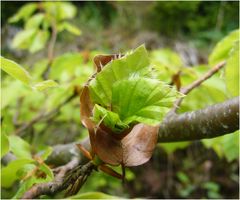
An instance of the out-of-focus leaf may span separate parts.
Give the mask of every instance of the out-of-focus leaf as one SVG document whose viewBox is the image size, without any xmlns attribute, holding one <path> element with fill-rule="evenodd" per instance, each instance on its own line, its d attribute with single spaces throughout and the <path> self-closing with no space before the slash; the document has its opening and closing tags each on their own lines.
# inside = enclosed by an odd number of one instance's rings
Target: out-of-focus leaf
<svg viewBox="0 0 240 200">
<path fill-rule="evenodd" d="M 1 135 L 1 159 L 9 150 L 9 141 L 7 136 L 2 132 Z"/>
<path fill-rule="evenodd" d="M 43 5 L 43 7 L 47 13 L 48 14 L 53 17 L 59 21 L 66 19 L 70 19 L 74 17 L 76 14 L 77 10 L 75 6 L 72 3 L 68 2 L 45 2 L 41 5 Z"/>
<path fill-rule="evenodd" d="M 83 63 L 83 59 L 80 53 L 68 53 L 60 56 L 55 59 L 54 60 L 51 67 L 50 76 L 51 79 L 58 80 L 61 82 L 65 82 L 70 80 L 71 78 L 71 81 L 73 77 L 78 75 L 80 76 L 84 75 L 84 73 L 89 69 L 84 68 Z M 83 79 L 86 81 L 86 78 Z M 88 75 L 89 77 L 89 73 L 87 73 Z M 80 73 L 77 72 L 80 71 Z"/>
<path fill-rule="evenodd" d="M 147 72 L 149 68 L 149 61 L 148 57 L 147 52 L 144 46 L 143 45 L 134 50 L 133 52 L 126 55 L 121 58 L 114 60 L 110 62 L 104 67 L 102 71 L 97 74 L 96 78 L 95 78 L 91 81 L 89 86 L 91 99 L 92 99 L 93 103 L 97 103 L 103 106 L 109 106 L 111 102 L 112 94 L 112 87 L 115 82 L 129 77 L 131 76 L 135 76 L 139 74 L 143 74 Z"/>
<path fill-rule="evenodd" d="M 37 34 L 35 35 L 29 48 L 29 51 L 32 53 L 34 53 L 40 50 L 45 47 L 45 45 L 49 37 L 49 33 L 48 31 L 44 31 L 38 30 Z"/>
<path fill-rule="evenodd" d="M 45 90 L 49 88 L 56 87 L 58 87 L 58 83 L 54 82 L 56 81 L 50 80 L 45 80 L 47 81 L 43 81 L 38 83 L 33 86 L 33 88 L 39 91 L 41 91 Z"/>
<path fill-rule="evenodd" d="M 138 78 L 131 78 L 127 80 L 124 80 L 117 82 L 113 85 L 112 102 L 112 108 L 113 112 L 118 113 L 120 118 L 125 124 L 129 124 L 133 122 L 139 122 L 150 125 L 156 125 L 160 123 L 163 118 L 173 105 L 173 103 L 177 98 L 181 96 L 175 89 L 157 80 L 148 78 Z"/>
<path fill-rule="evenodd" d="M 12 199 L 20 199 L 26 191 L 31 188 L 33 184 L 43 183 L 47 181 L 45 180 L 47 179 L 37 178 L 34 176 L 30 177 L 29 179 L 22 181 L 21 180 L 20 186 L 17 192 Z"/>
<path fill-rule="evenodd" d="M 209 57 L 209 64 L 212 65 L 213 65 L 219 62 L 226 60 L 229 55 L 229 53 L 233 46 L 236 41 L 239 40 L 239 29 L 232 32 L 227 36 L 224 38 L 219 42 L 217 44 L 213 50 L 210 56 Z"/>
<path fill-rule="evenodd" d="M 76 7 L 71 3 L 69 2 L 57 2 L 60 3 L 56 6 L 58 6 L 58 18 L 62 20 L 63 19 L 70 19 L 74 17 L 76 15 L 77 11 Z M 54 4 L 56 3 L 55 1 Z"/>
<path fill-rule="evenodd" d="M 181 112 L 191 111 L 194 110 L 201 109 L 205 107 L 216 103 L 225 101 L 229 96 L 226 89 L 226 85 L 224 80 L 220 75 L 219 73 L 213 76 L 198 87 L 196 88 L 184 98 L 184 101 L 183 101 L 179 110 Z M 198 66 L 194 68 L 196 76 L 195 78 L 191 77 L 187 75 L 182 76 L 181 78 L 183 85 L 187 85 L 205 74 L 209 69 L 207 66 Z"/>
<path fill-rule="evenodd" d="M 29 84 L 31 79 L 31 77 L 27 71 L 22 67 L 13 61 L 5 58 L 3 57 L 1 57 L 1 69 L 3 70 L 11 76 L 21 81 L 26 84 Z"/>
<path fill-rule="evenodd" d="M 29 173 L 31 173 L 33 174 L 31 175 L 35 174 L 31 172 L 33 172 L 34 169 L 36 169 L 36 163 L 31 163 L 29 164 L 25 164 L 22 168 L 17 171 L 17 175 L 19 178 L 23 178 L 27 176 L 26 175 Z"/>
<path fill-rule="evenodd" d="M 28 20 L 25 25 L 25 29 L 34 29 L 39 27 L 42 22 L 44 18 L 44 14 L 40 13 L 38 14 L 37 14 L 33 16 L 29 19 Z"/>
<path fill-rule="evenodd" d="M 19 178 L 17 174 L 18 170 L 19 170 L 27 164 L 34 163 L 34 160 L 30 159 L 22 158 L 23 159 L 18 159 L 11 162 L 5 167 L 4 166 L 1 170 L 1 181 L 2 187 L 7 188 L 11 187 L 12 184 Z"/>
<path fill-rule="evenodd" d="M 189 184 L 190 183 L 190 179 L 189 178 L 185 173 L 180 171 L 181 172 L 179 172 L 176 174 L 178 178 L 182 183 Z"/>
<path fill-rule="evenodd" d="M 222 196 L 218 193 L 220 192 L 211 191 L 211 190 L 207 192 L 208 198 L 211 199 L 222 199 Z"/>
<path fill-rule="evenodd" d="M 12 82 L 8 81 L 2 81 L 2 83 L 7 83 L 6 85 L 4 84 L 4 85 L 2 84 L 1 92 L 5 95 L 2 95 L 1 100 L 1 109 L 3 109 L 10 104 L 11 104 L 15 103 L 17 98 L 22 95 L 25 94 L 26 88 L 19 80 L 12 80 L 12 77 L 10 77 L 11 81 Z M 9 92 L 14 90 L 18 91 L 17 93 L 15 92 Z"/>
<path fill-rule="evenodd" d="M 230 134 L 215 138 L 211 139 L 206 139 L 202 140 L 202 143 L 208 148 L 213 148 L 213 149 L 217 154 L 220 157 L 226 157 L 226 159 L 230 162 L 239 157 L 239 131 L 235 131 L 237 132 Z"/>
<path fill-rule="evenodd" d="M 132 172 L 134 171 L 132 171 L 128 168 L 124 169 L 126 170 L 126 179 L 127 181 L 131 181 L 135 179 L 136 177 L 136 175 Z"/>
<path fill-rule="evenodd" d="M 46 160 L 51 153 L 52 153 L 53 148 L 49 146 L 40 154 L 40 156 L 42 160 Z"/>
<path fill-rule="evenodd" d="M 205 182 L 202 186 L 203 188 L 207 190 L 207 194 L 208 198 L 215 199 L 221 199 L 222 197 L 219 193 L 220 187 L 217 183 L 213 182 L 208 181 L 210 182 Z"/>
<path fill-rule="evenodd" d="M 73 34 L 77 35 L 81 35 L 81 30 L 79 28 L 68 22 L 64 22 L 58 27 L 59 31 L 61 31 L 65 30 Z"/>
<path fill-rule="evenodd" d="M 35 29 L 26 29 L 28 30 L 23 30 L 17 33 L 14 38 L 12 42 L 12 47 L 15 48 L 24 49 L 28 49 L 31 45 L 34 38 L 37 33 L 37 30 Z"/>
<path fill-rule="evenodd" d="M 235 47 L 233 48 L 227 61 L 225 73 L 227 87 L 229 91 L 230 91 L 233 96 L 238 96 L 239 94 L 239 43 L 238 41 L 235 45 Z"/>
<path fill-rule="evenodd" d="M 239 157 L 239 131 L 236 131 L 236 132 L 230 135 L 222 136 L 222 141 L 221 141 L 223 149 L 223 154 L 229 162 L 233 161 L 234 159 L 238 159 Z"/>
<path fill-rule="evenodd" d="M 22 19 L 26 21 L 33 13 L 37 8 L 37 3 L 27 3 L 27 4 L 20 8 L 20 10 L 13 16 L 9 19 L 9 22 L 12 23 L 16 22 Z"/>
<path fill-rule="evenodd" d="M 78 194 L 74 196 L 68 198 L 71 199 L 121 199 L 121 197 L 113 196 L 99 192 L 85 192 L 87 193 Z"/>
<path fill-rule="evenodd" d="M 151 55 L 151 59 L 153 60 L 154 68 L 158 69 L 162 67 L 164 67 L 168 69 L 172 74 L 177 73 L 183 65 L 183 63 L 180 56 L 176 53 L 173 51 L 169 49 L 160 49 L 158 50 L 152 51 L 150 55 Z"/>
<path fill-rule="evenodd" d="M 170 154 L 177 150 L 178 149 L 183 149 L 187 147 L 188 145 L 189 147 L 190 142 L 174 142 L 172 143 L 159 143 L 158 145 L 164 149 L 168 154 Z"/>
<path fill-rule="evenodd" d="M 215 191 L 216 192 L 220 189 L 218 184 L 214 182 L 207 182 L 203 184 L 203 188 L 204 188 L 208 190 Z"/>
<path fill-rule="evenodd" d="M 52 170 L 44 163 L 40 165 L 39 168 L 40 170 L 44 172 L 47 176 L 50 176 L 48 177 L 52 180 L 54 177 Z"/>
<path fill-rule="evenodd" d="M 183 198 L 187 198 L 196 188 L 196 186 L 194 185 L 188 185 L 185 189 L 181 189 L 179 192 L 179 195 Z"/>
<path fill-rule="evenodd" d="M 21 138 L 17 136 L 13 135 L 11 135 L 10 137 L 9 135 L 10 149 L 14 154 L 16 157 L 21 158 L 29 158 L 33 157 L 31 155 L 31 149 L 29 144 Z"/>
<path fill-rule="evenodd" d="M 42 80 L 42 75 L 44 71 L 45 71 L 48 64 L 48 59 L 44 58 L 45 59 L 39 60 L 33 65 L 33 69 L 32 69 L 31 73 L 35 81 L 36 80 Z"/>
</svg>

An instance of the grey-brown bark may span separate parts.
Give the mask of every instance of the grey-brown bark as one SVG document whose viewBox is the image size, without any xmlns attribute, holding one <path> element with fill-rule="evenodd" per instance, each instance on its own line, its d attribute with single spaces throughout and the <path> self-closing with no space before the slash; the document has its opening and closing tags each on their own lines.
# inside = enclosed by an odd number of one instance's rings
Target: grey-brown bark
<svg viewBox="0 0 240 200">
<path fill-rule="evenodd" d="M 166 142 L 183 141 L 217 137 L 217 136 L 222 135 L 233 132 L 239 129 L 239 97 L 236 97 L 225 102 L 213 105 L 203 109 L 195 111 L 184 113 L 179 115 L 175 114 L 170 114 L 162 123 L 159 130 L 159 142 Z M 43 194 L 47 194 L 52 195 L 59 191 L 66 189 L 68 185 L 74 184 L 74 181 L 78 179 L 79 175 L 70 175 L 70 179 L 65 179 L 66 172 L 72 169 L 80 163 L 79 156 L 75 147 L 75 143 L 71 143 L 71 144 L 55 146 L 52 154 L 48 159 L 48 163 L 56 163 L 61 164 L 68 161 L 60 159 L 64 157 L 68 157 L 72 160 L 69 163 L 61 167 L 60 173 L 56 174 L 54 181 L 47 183 L 39 184 L 35 185 L 23 195 L 23 199 L 30 198 L 36 198 Z M 85 164 L 90 166 L 88 171 L 88 167 L 82 166 L 82 167 L 87 169 L 86 174 L 84 170 L 80 169 L 79 173 L 83 175 L 79 177 L 83 177 L 82 182 L 83 184 L 93 169 L 93 165 Z M 81 142 L 85 148 L 89 149 L 89 138 Z"/>
<path fill-rule="evenodd" d="M 184 113 L 179 115 L 175 114 L 170 115 L 164 120 L 160 126 L 159 133 L 159 137 L 158 142 L 165 142 L 184 141 L 202 139 L 207 138 L 211 138 L 226 134 L 231 133 L 239 129 L 239 97 L 234 98 L 226 101 L 222 103 L 216 104 L 200 110 L 189 112 Z"/>
<path fill-rule="evenodd" d="M 37 198 L 42 195 L 50 195 L 50 196 L 55 194 L 58 192 L 68 188 L 72 184 L 74 184 L 77 179 L 81 179 L 82 183 L 84 183 L 85 182 L 87 178 L 91 173 L 94 168 L 94 166 L 92 162 L 88 162 L 87 164 L 79 166 L 79 159 L 75 157 L 67 164 L 63 166 L 56 169 L 54 170 L 59 172 L 55 175 L 55 176 L 54 180 L 50 182 L 46 183 L 42 183 L 34 185 L 26 192 L 24 194 L 21 199 L 32 199 Z"/>
<path fill-rule="evenodd" d="M 211 138 L 226 134 L 231 133 L 239 129 L 239 96 L 222 103 L 216 104 L 200 110 L 185 113 L 177 115 L 178 114 L 173 114 L 165 119 L 160 126 L 159 133 L 159 137 L 158 142 L 171 142 L 193 140 L 208 138 Z M 52 164 L 56 166 L 62 165 L 67 163 L 74 157 L 78 155 L 79 157 L 79 151 L 74 142 L 69 144 L 57 145 L 53 147 L 53 151 L 51 155 L 47 158 L 47 163 Z M 9 152 L 2 160 L 3 164 L 6 164 L 16 158 Z M 90 149 L 89 139 L 87 138 L 80 142 L 86 149 Z"/>
</svg>

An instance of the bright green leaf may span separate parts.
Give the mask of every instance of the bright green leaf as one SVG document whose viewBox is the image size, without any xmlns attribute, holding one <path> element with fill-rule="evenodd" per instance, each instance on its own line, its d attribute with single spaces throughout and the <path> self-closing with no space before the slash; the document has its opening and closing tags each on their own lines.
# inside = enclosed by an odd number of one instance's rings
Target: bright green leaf
<svg viewBox="0 0 240 200">
<path fill-rule="evenodd" d="M 52 153 L 53 149 L 52 147 L 48 146 L 44 151 L 40 153 L 40 158 L 41 156 L 42 160 L 46 160 L 51 153 Z"/>
<path fill-rule="evenodd" d="M 62 25 L 62 29 L 67 31 L 73 34 L 77 35 L 81 35 L 81 30 L 77 27 L 72 24 L 68 23 L 69 22 L 64 22 Z"/>
<path fill-rule="evenodd" d="M 189 147 L 190 142 L 173 142 L 171 143 L 159 143 L 158 145 L 162 148 L 168 153 L 166 154 L 171 154 L 178 149 L 183 149 L 187 147 L 188 145 Z"/>
<path fill-rule="evenodd" d="M 219 42 L 217 44 L 213 50 L 210 56 L 209 57 L 209 64 L 212 65 L 213 65 L 222 61 L 226 60 L 229 55 L 229 53 L 233 46 L 236 41 L 239 40 L 239 29 L 232 32 L 227 36 L 224 38 Z"/>
<path fill-rule="evenodd" d="M 93 111 L 93 120 L 97 123 L 101 122 L 103 119 L 103 122 L 106 126 L 110 128 L 114 131 L 116 132 L 120 132 L 125 129 L 128 128 L 128 125 L 122 122 L 120 119 L 118 114 L 113 112 L 109 111 L 106 109 L 96 104 L 95 105 Z"/>
<path fill-rule="evenodd" d="M 31 158 L 32 156 L 31 157 L 31 152 L 30 145 L 25 141 L 21 138 L 17 136 L 13 135 L 11 135 L 10 137 L 9 135 L 10 149 L 14 154 L 16 157 L 21 158 Z"/>
<path fill-rule="evenodd" d="M 77 10 L 75 6 L 71 3 L 67 2 L 45 2 L 41 5 L 43 5 L 43 7 L 47 13 L 48 14 L 53 17 L 59 21 L 66 19 L 70 19 L 74 17 L 76 14 Z"/>
<path fill-rule="evenodd" d="M 33 13 L 37 8 L 37 3 L 27 3 L 26 5 L 22 6 L 18 12 L 8 20 L 10 21 L 8 22 L 12 23 L 16 22 L 22 19 L 26 21 Z"/>
<path fill-rule="evenodd" d="M 55 58 L 52 64 L 49 78 L 56 80 L 59 80 L 61 83 L 67 81 L 72 80 L 73 75 L 81 77 L 85 82 L 91 73 L 88 72 L 89 68 L 84 67 L 83 62 L 83 58 L 80 53 L 67 53 Z M 75 72 L 80 71 L 79 75 Z M 84 76 L 85 72 L 87 74 Z"/>
<path fill-rule="evenodd" d="M 202 143 L 208 148 L 212 148 L 217 154 L 220 158 L 225 157 L 230 162 L 234 160 L 234 159 L 238 159 L 239 155 L 239 131 L 234 132 L 236 133 L 229 134 L 215 138 L 211 139 L 206 139 L 202 140 Z"/>
<path fill-rule="evenodd" d="M 29 84 L 31 79 L 31 77 L 27 71 L 22 67 L 13 61 L 10 60 L 3 57 L 1 57 L 1 69 L 3 70 L 11 76 L 27 84 Z"/>
<path fill-rule="evenodd" d="M 3 133 L 1 133 L 1 159 L 9 150 L 9 141 L 7 136 Z"/>
<path fill-rule="evenodd" d="M 20 199 L 26 191 L 28 191 L 32 186 L 32 185 L 40 183 L 44 183 L 49 181 L 49 179 L 40 178 L 34 177 L 36 176 L 32 176 L 26 180 L 20 182 L 20 186 L 17 192 L 12 199 Z"/>
<path fill-rule="evenodd" d="M 123 57 L 112 61 L 107 64 L 100 73 L 97 74 L 96 78 L 93 79 L 90 83 L 90 94 L 91 98 L 94 103 L 97 103 L 103 106 L 109 106 L 111 101 L 112 95 L 112 85 L 117 81 L 122 80 L 134 75 L 146 73 L 146 72 L 149 68 L 149 61 L 148 57 L 147 52 L 144 46 L 142 45 L 136 49 L 131 53 L 129 53 Z"/>
<path fill-rule="evenodd" d="M 38 14 L 37 14 L 33 16 L 29 19 L 28 20 L 25 25 L 25 29 L 34 29 L 39 27 L 42 22 L 44 18 L 44 14 L 40 13 Z"/>
<path fill-rule="evenodd" d="M 220 102 L 218 103 L 225 101 L 228 97 L 229 99 L 229 95 L 226 91 L 226 85 L 223 77 L 220 76 L 221 71 L 220 73 L 216 74 L 209 79 L 205 81 L 200 86 L 196 88 L 184 98 L 184 100 L 181 105 L 179 112 L 183 112 L 195 110 L 204 108 L 204 107 Z M 194 67 L 195 72 L 197 76 L 194 78 L 190 77 L 186 75 L 181 76 L 181 80 L 184 86 L 189 84 L 200 77 L 201 77 L 209 70 L 209 66 L 196 66 L 198 67 Z"/>
<path fill-rule="evenodd" d="M 28 49 L 32 44 L 32 42 L 34 38 L 37 33 L 37 30 L 35 29 L 26 29 L 28 30 L 23 30 L 17 33 L 14 38 L 12 42 L 12 46 L 13 48 L 22 49 Z"/>
<path fill-rule="evenodd" d="M 52 180 L 54 177 L 52 170 L 44 163 L 40 165 L 39 168 L 41 171 L 42 171 Z"/>
<path fill-rule="evenodd" d="M 239 158 L 239 131 L 236 131 L 235 133 L 224 136 L 222 136 L 221 140 L 221 144 L 218 144 L 223 147 L 223 154 L 230 163 L 232 161 Z"/>
<path fill-rule="evenodd" d="M 127 124 L 134 122 L 140 122 L 151 125 L 155 125 L 160 123 L 163 118 L 173 105 L 173 103 L 180 95 L 175 89 L 157 80 L 148 78 L 141 78 L 137 77 L 135 78 L 130 78 L 130 79 L 117 82 L 113 85 L 112 106 L 113 112 L 118 113 L 122 121 Z"/>
<path fill-rule="evenodd" d="M 26 164 L 20 169 L 18 170 L 17 175 L 19 178 L 23 178 L 24 177 L 30 172 L 31 172 L 36 169 L 36 166 L 37 162 L 33 162 L 35 163 Z"/>
<path fill-rule="evenodd" d="M 157 69 L 161 69 L 165 67 L 168 70 L 173 74 L 178 72 L 183 65 L 183 63 L 180 56 L 176 53 L 170 49 L 159 49 L 161 50 L 156 50 L 151 52 L 151 58 L 153 61 L 154 67 Z"/>
<path fill-rule="evenodd" d="M 45 80 L 47 81 L 43 81 L 38 83 L 33 86 L 33 88 L 39 91 L 41 91 L 45 90 L 49 88 L 56 87 L 58 87 L 58 83 L 54 82 L 56 81 L 50 80 Z"/>
<path fill-rule="evenodd" d="M 11 162 L 5 167 L 4 166 L 1 170 L 1 181 L 2 187 L 7 188 L 11 187 L 11 186 L 15 181 L 19 179 L 19 176 L 17 174 L 18 171 L 27 164 L 34 163 L 34 160 L 30 159 L 18 159 Z"/>
<path fill-rule="evenodd" d="M 62 20 L 63 19 L 69 19 L 73 18 L 76 14 L 77 13 L 77 9 L 72 3 L 68 2 L 57 2 L 60 3 L 56 6 L 58 6 L 58 18 Z M 56 3 L 55 1 L 54 3 Z"/>
<path fill-rule="evenodd" d="M 226 84 L 228 89 L 234 97 L 239 95 L 239 43 L 238 41 L 235 45 L 235 48 L 233 48 L 231 53 L 228 59 L 227 58 L 227 63 L 225 69 Z"/>
<path fill-rule="evenodd" d="M 119 197 L 113 196 L 99 192 L 88 192 L 86 193 L 78 194 L 69 198 L 70 199 L 122 199 Z"/>
<path fill-rule="evenodd" d="M 29 47 L 29 51 L 32 53 L 34 53 L 44 48 L 46 43 L 47 42 L 49 37 L 49 33 L 48 31 L 44 31 L 38 30 L 37 34 L 33 37 L 31 45 Z"/>
</svg>

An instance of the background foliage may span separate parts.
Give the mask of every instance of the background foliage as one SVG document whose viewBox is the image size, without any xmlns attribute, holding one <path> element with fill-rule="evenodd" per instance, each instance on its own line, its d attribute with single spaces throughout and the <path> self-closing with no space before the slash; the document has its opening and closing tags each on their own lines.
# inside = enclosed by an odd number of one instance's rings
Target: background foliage
<svg viewBox="0 0 240 200">
<path fill-rule="evenodd" d="M 185 86 L 198 78 L 219 61 L 227 60 L 226 67 L 188 95 L 185 99 L 179 111 L 183 112 L 202 108 L 238 95 L 239 40 L 236 44 L 240 31 L 231 32 L 238 28 L 238 14 L 239 6 L 238 2 L 166 2 L 105 2 L 49 2 L 33 3 L 19 2 L 1 2 L 2 31 L 1 35 L 2 41 L 1 75 L 2 81 L 1 112 L 2 110 L 1 157 L 11 151 L 17 159 L 6 165 L 2 164 L 1 168 L 2 192 L 2 198 L 19 198 L 33 183 L 46 182 L 53 179 L 53 174 L 51 170 L 54 166 L 48 166 L 45 161 L 52 151 L 51 146 L 80 140 L 87 136 L 87 132 L 80 123 L 79 110 L 79 100 L 75 93 L 87 80 L 94 71 L 92 59 L 95 55 L 103 53 L 115 53 L 124 52 L 145 43 L 149 51 L 151 64 L 154 68 L 154 76 L 167 83 L 171 83 L 171 77 L 181 69 L 181 86 Z M 143 166 L 130 168 L 126 172 L 127 182 L 123 188 L 120 181 L 102 173 L 94 173 L 75 198 L 111 198 L 100 191 L 113 196 L 130 197 L 161 198 L 238 198 L 238 171 L 239 143 L 238 132 L 213 139 L 199 141 L 158 144 L 152 159 Z M 19 127 L 30 125 L 23 131 L 19 131 Z M 55 30 L 56 42 L 53 42 L 53 34 Z M 63 197 L 61 193 L 55 197 Z"/>
</svg>

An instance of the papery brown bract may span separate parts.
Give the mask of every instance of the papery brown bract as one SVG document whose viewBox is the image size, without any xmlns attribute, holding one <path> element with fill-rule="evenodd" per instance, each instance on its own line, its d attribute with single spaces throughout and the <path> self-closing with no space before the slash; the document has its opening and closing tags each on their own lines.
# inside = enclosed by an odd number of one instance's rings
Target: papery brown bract
<svg viewBox="0 0 240 200">
<path fill-rule="evenodd" d="M 96 132 L 96 136 L 95 145 L 96 152 L 100 159 L 106 163 L 113 165 L 117 165 L 122 164 L 125 166 L 135 166 L 140 165 L 148 161 L 151 157 L 157 141 L 158 131 L 159 126 L 151 126 L 140 123 L 134 126 L 132 130 L 124 137 L 122 139 L 118 139 L 111 134 L 103 130 L 99 127 Z"/>
<path fill-rule="evenodd" d="M 97 72 L 100 72 L 105 65 L 111 61 L 116 59 L 118 58 L 120 58 L 124 55 L 118 54 L 120 55 L 114 54 L 110 54 L 112 55 L 99 55 L 95 56 L 93 60 L 95 65 L 97 69 Z"/>
</svg>

